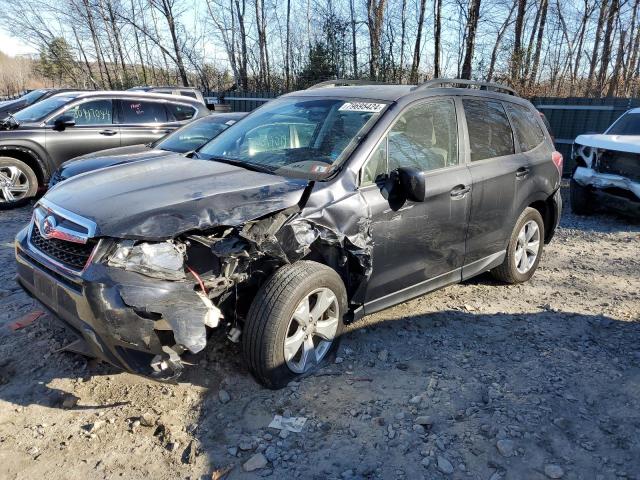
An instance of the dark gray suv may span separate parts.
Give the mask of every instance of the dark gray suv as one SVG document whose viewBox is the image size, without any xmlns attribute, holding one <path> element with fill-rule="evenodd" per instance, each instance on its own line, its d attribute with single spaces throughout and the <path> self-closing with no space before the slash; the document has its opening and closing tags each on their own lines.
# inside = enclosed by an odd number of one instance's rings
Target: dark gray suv
<svg viewBox="0 0 640 480">
<path fill-rule="evenodd" d="M 65 161 L 78 156 L 105 149 L 144 143 L 154 141 L 193 119 L 210 113 L 203 104 L 190 98 L 168 95 L 134 92 L 93 91 L 89 92 L 69 92 L 58 94 L 24 109 L 4 119 L 0 125 L 0 208 L 10 208 L 24 203 L 37 194 L 38 189 L 46 187 L 51 173 Z"/>
<path fill-rule="evenodd" d="M 504 86 L 440 79 L 420 86 L 323 86 L 285 95 L 262 106 L 186 158 L 165 157 L 113 167 L 70 178 L 46 194 L 36 206 L 33 220 L 16 238 L 18 282 L 77 331 L 87 351 L 120 367 L 160 379 L 176 378 L 186 363 L 199 363 L 190 356 L 204 350 L 212 329 L 225 329 L 230 341 L 241 341 L 248 368 L 262 384 L 275 389 L 312 370 L 336 349 L 345 323 L 441 287 L 490 271 L 505 283 L 528 281 L 541 261 L 543 245 L 551 240 L 560 217 L 562 158 L 553 148 L 551 139 L 534 107 Z"/>
</svg>

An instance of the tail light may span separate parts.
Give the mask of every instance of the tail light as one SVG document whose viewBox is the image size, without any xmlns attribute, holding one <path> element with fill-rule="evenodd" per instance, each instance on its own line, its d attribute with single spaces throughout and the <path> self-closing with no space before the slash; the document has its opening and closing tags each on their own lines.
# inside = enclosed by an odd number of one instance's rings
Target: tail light
<svg viewBox="0 0 640 480">
<path fill-rule="evenodd" d="M 563 156 L 560 152 L 556 151 L 555 150 L 552 154 L 552 161 L 558 170 L 561 177 L 563 173 Z"/>
</svg>

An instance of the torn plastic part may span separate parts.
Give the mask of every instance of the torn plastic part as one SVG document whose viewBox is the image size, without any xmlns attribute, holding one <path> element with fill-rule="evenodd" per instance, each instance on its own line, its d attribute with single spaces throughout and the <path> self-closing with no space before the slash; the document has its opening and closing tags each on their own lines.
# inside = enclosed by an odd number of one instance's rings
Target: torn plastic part
<svg viewBox="0 0 640 480">
<path fill-rule="evenodd" d="M 633 192 L 640 200 L 640 183 L 634 182 L 630 179 L 619 175 L 602 173 L 597 172 L 592 169 L 583 167 L 577 167 L 573 177 L 576 182 L 584 186 L 589 186 L 601 189 L 616 187 Z"/>
<path fill-rule="evenodd" d="M 155 376 L 162 376 L 162 380 L 170 380 L 178 377 L 182 373 L 183 367 L 179 354 L 173 348 L 166 346 L 161 347 L 165 355 L 156 355 L 152 360 L 150 364 Z"/>
<path fill-rule="evenodd" d="M 160 314 L 170 325 L 174 335 L 175 342 L 185 347 L 194 354 L 203 350 L 206 345 L 206 321 L 213 321 L 216 313 L 211 314 L 211 309 L 202 300 L 191 284 L 182 282 L 164 282 L 155 287 L 123 284 L 117 288 L 124 302 L 131 307 L 136 309 Z"/>
<path fill-rule="evenodd" d="M 184 269 L 184 264 L 185 246 L 181 244 L 176 244 L 172 242 L 150 243 L 141 243 L 134 246 L 132 241 L 125 241 L 119 246 L 115 252 L 108 260 L 107 265 L 143 274 L 155 278 L 174 280 L 184 280 L 186 277 Z"/>
<path fill-rule="evenodd" d="M 575 148 L 576 150 L 575 155 L 581 157 L 584 161 L 586 166 L 590 168 L 595 164 L 597 153 L 597 148 L 592 147 L 578 144 L 575 144 Z"/>
<path fill-rule="evenodd" d="M 219 324 L 220 320 L 223 316 L 221 310 L 213 304 L 209 298 L 204 294 L 200 292 L 196 292 L 197 294 L 208 309 L 207 313 L 205 314 L 204 323 L 207 326 L 211 328 L 216 328 Z"/>
</svg>

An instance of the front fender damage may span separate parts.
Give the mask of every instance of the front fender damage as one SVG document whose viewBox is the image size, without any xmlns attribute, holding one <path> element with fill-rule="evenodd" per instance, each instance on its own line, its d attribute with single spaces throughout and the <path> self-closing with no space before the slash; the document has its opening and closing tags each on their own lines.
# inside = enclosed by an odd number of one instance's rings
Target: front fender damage
<svg viewBox="0 0 640 480">
<path fill-rule="evenodd" d="M 262 283 L 282 265 L 304 259 L 310 259 L 329 265 L 343 277 L 353 307 L 363 303 L 366 283 L 371 271 L 372 240 L 370 230 L 371 224 L 366 204 L 359 193 L 352 193 L 325 203 L 321 209 L 291 207 L 239 225 L 219 226 L 200 232 L 188 232 L 171 240 L 183 253 L 184 279 L 164 278 L 156 271 L 138 269 L 136 275 L 141 274 L 155 279 L 158 283 L 148 282 L 144 285 L 121 282 L 118 289 L 123 302 L 137 312 L 154 320 L 154 329 L 161 339 L 162 349 L 151 366 L 158 371 L 165 369 L 181 370 L 180 357 L 184 352 L 199 353 L 205 348 L 209 329 L 223 325 L 227 328 L 229 338 L 236 341 L 252 299 Z"/>
</svg>

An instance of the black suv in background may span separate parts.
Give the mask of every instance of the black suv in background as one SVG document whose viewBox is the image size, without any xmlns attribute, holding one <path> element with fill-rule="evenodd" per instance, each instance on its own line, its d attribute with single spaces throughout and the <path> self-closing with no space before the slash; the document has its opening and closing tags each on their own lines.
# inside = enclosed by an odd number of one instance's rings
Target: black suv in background
<svg viewBox="0 0 640 480">
<path fill-rule="evenodd" d="M 71 89 L 60 89 L 47 88 L 41 89 L 33 90 L 16 99 L 0 102 L 0 119 L 4 119 L 9 115 L 17 112 L 20 110 L 59 93 L 71 91 Z"/>
<path fill-rule="evenodd" d="M 0 127 L 0 208 L 10 208 L 24 203 L 47 185 L 50 175 L 60 164 L 71 158 L 104 149 L 150 142 L 154 141 L 194 119 L 209 114 L 205 105 L 193 99 L 168 95 L 133 92 L 104 91 L 78 92 L 74 91 L 55 95 L 28 107 L 3 120 Z"/>
<path fill-rule="evenodd" d="M 209 115 L 195 120 L 154 142 L 110 149 L 96 152 L 72 159 L 62 164 L 60 168 L 53 173 L 49 182 L 49 188 L 64 180 L 77 175 L 98 169 L 130 162 L 169 156 L 175 153 L 187 153 L 195 150 L 215 137 L 247 114 L 242 112 L 235 113 L 213 113 Z"/>
<path fill-rule="evenodd" d="M 506 283 L 526 282 L 534 273 L 560 219 L 562 156 L 555 152 L 548 132 L 533 105 L 503 86 L 459 80 L 436 80 L 419 86 L 393 85 L 322 86 L 288 94 L 265 104 L 197 150 L 190 158 L 177 155 L 116 166 L 73 177 L 48 192 L 35 207 L 33 221 L 16 236 L 17 277 L 21 285 L 73 327 L 93 354 L 120 367 L 160 379 L 177 378 L 186 363 L 199 364 L 191 355 L 205 350 L 211 329 L 225 329 L 231 341 L 241 341 L 245 361 L 257 380 L 273 389 L 313 370 L 336 349 L 345 323 L 436 289 L 489 271 Z"/>
</svg>

